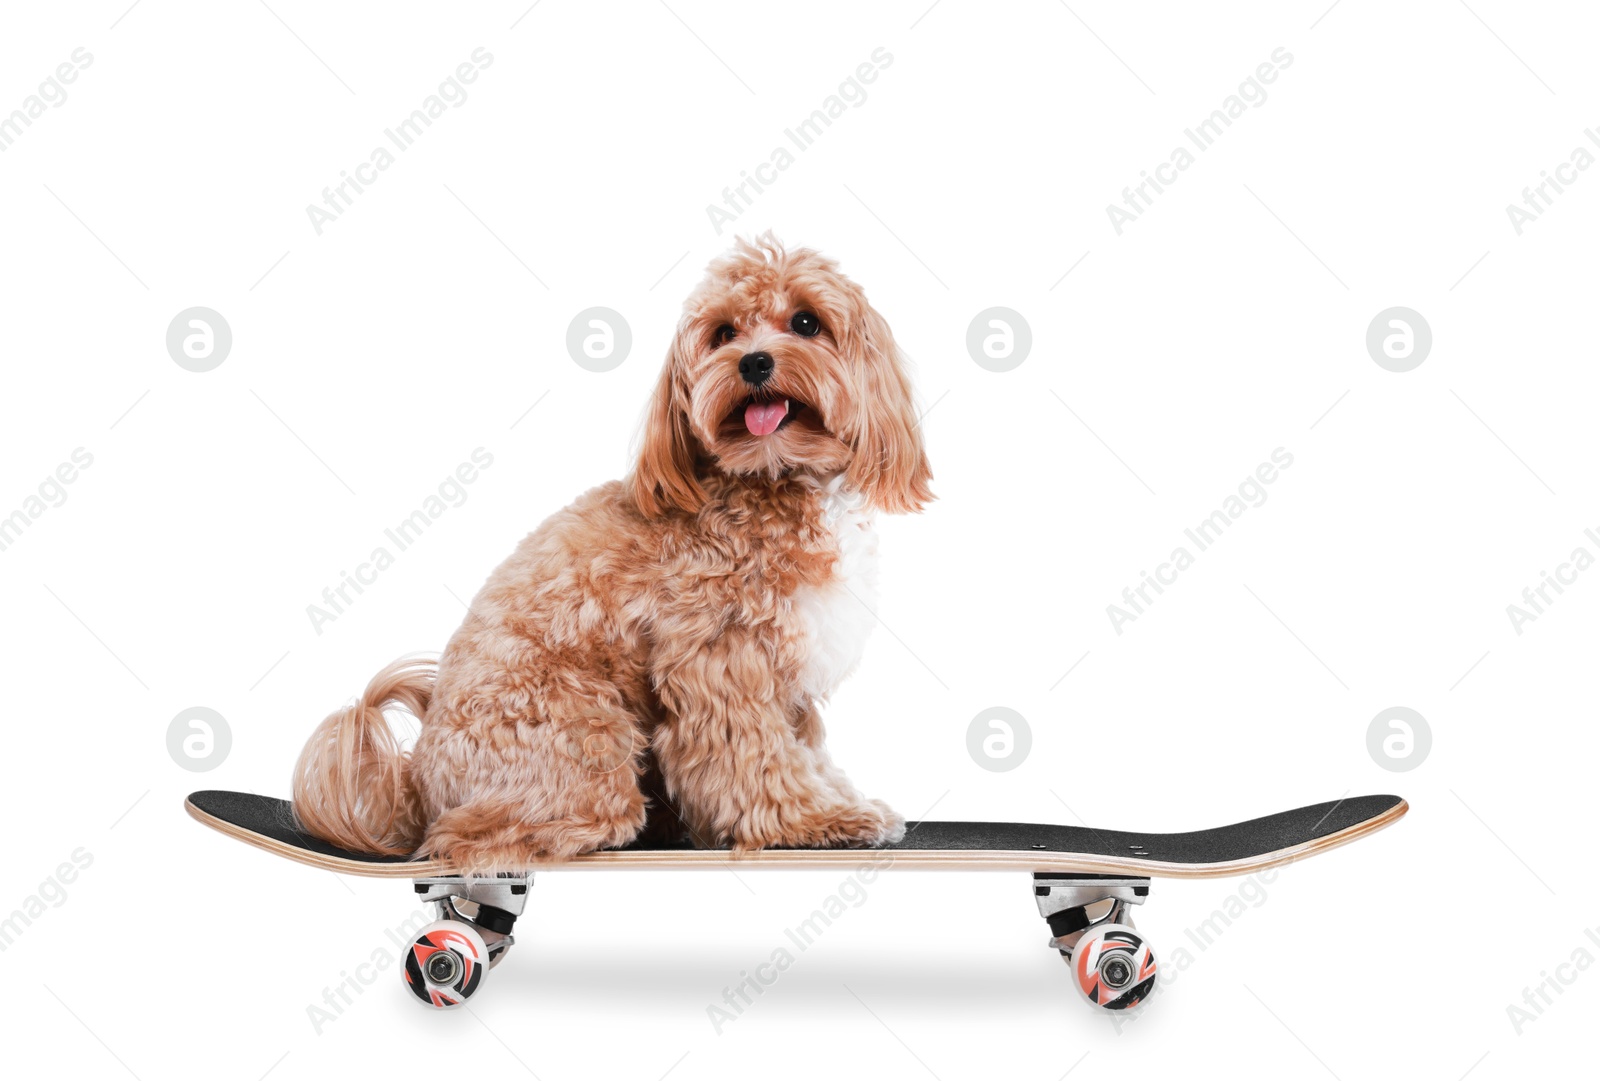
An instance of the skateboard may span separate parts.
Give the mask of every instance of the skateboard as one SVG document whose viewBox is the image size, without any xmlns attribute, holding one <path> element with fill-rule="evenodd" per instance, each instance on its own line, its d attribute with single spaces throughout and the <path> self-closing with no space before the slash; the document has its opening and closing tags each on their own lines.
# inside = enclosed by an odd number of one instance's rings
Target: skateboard
<svg viewBox="0 0 1600 1081">
<path fill-rule="evenodd" d="M 934 821 L 908 822 L 905 838 L 896 844 L 864 849 L 771 849 L 737 854 L 724 850 L 637 842 L 541 867 L 537 871 L 722 868 L 884 869 L 1030 872 L 1037 909 L 1051 929 L 1049 944 L 1068 963 L 1077 995 L 1095 1007 L 1120 1012 L 1138 1007 L 1156 987 L 1157 961 L 1149 942 L 1136 930 L 1130 908 L 1146 901 L 1152 878 L 1214 878 L 1250 874 L 1333 849 L 1390 825 L 1407 812 L 1407 802 L 1395 795 L 1368 795 L 1313 805 L 1222 827 L 1185 833 L 1136 833 L 1065 825 Z M 187 797 L 186 811 L 199 822 L 247 844 L 311 867 L 360 876 L 410 879 L 420 900 L 436 905 L 438 919 L 413 933 L 401 969 L 408 990 L 424 1005 L 442 1009 L 460 1006 L 481 989 L 486 973 L 503 959 L 513 943 L 512 927 L 525 910 L 535 871 L 482 877 L 463 876 L 441 860 L 351 853 L 298 830 L 289 801 L 247 793 L 202 790 Z"/>
</svg>

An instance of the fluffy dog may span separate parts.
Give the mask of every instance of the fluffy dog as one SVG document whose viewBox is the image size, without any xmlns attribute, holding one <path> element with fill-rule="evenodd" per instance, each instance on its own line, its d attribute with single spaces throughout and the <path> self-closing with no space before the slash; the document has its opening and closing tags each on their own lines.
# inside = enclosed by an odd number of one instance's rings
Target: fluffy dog
<svg viewBox="0 0 1600 1081">
<path fill-rule="evenodd" d="M 736 849 L 873 845 L 903 837 L 905 820 L 881 801 L 865 799 L 828 757 L 818 706 L 855 666 L 871 622 L 876 550 L 872 514 L 915 511 L 932 498 L 910 383 L 888 325 L 834 262 L 808 249 L 785 250 L 769 235 L 718 258 L 687 302 L 647 414 L 640 453 L 631 477 L 597 487 L 545 522 L 491 575 L 437 663 L 405 659 L 378 673 L 355 704 L 326 718 L 303 749 L 294 777 L 294 805 L 304 830 L 352 851 L 441 856 L 465 871 L 513 870 L 635 840 L 655 803 L 652 825 L 681 825 L 696 844 Z M 422 719 L 415 748 L 403 753 L 382 713 L 398 704 Z"/>
</svg>

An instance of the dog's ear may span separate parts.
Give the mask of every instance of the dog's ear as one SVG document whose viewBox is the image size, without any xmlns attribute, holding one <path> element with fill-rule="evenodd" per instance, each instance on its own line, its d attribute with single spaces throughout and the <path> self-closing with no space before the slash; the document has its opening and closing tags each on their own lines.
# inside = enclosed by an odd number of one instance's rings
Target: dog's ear
<svg viewBox="0 0 1600 1081">
<path fill-rule="evenodd" d="M 930 488 L 931 472 L 924 450 L 909 377 L 886 321 L 859 296 L 849 312 L 848 328 L 841 345 L 854 379 L 855 415 L 846 436 L 854 451 L 845 482 L 886 513 L 916 512 L 934 498 Z"/>
<path fill-rule="evenodd" d="M 669 353 L 647 411 L 637 464 L 629 481 L 635 503 L 645 515 L 655 517 L 674 507 L 693 515 L 703 505 L 706 495 L 695 474 L 700 447 L 690 428 L 680 378 L 680 344 L 685 331 L 681 329 Z"/>
</svg>

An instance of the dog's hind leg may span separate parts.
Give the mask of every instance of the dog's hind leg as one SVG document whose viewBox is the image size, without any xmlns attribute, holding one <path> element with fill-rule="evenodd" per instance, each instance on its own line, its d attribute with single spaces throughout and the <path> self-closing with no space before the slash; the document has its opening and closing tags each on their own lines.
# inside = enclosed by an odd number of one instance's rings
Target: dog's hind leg
<svg viewBox="0 0 1600 1081">
<path fill-rule="evenodd" d="M 430 710 L 428 727 L 413 759 L 414 778 L 432 805 L 431 821 L 420 852 L 446 859 L 463 872 L 517 871 L 598 849 L 628 844 L 638 833 L 646 819 L 646 798 L 639 785 L 640 757 L 644 742 L 634 718 L 618 703 L 607 704 L 597 687 L 588 694 L 541 695 L 538 718 L 481 721 L 482 699 L 466 702 L 467 713 L 452 716 L 447 708 Z"/>
</svg>

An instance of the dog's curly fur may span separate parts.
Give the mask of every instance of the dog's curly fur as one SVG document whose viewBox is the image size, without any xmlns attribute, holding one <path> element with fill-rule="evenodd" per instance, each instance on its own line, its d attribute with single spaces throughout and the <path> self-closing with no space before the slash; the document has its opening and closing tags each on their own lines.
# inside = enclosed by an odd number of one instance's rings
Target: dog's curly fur
<svg viewBox="0 0 1600 1081">
<path fill-rule="evenodd" d="M 380 672 L 355 704 L 328 717 L 309 740 L 296 767 L 293 804 L 305 830 L 349 850 L 393 854 L 421 851 L 472 872 L 518 869 L 632 841 L 644 827 L 684 829 L 695 843 L 747 850 L 770 846 L 839 846 L 883 843 L 903 836 L 904 820 L 882 802 L 863 798 L 826 754 L 818 705 L 853 666 L 869 623 L 875 549 L 871 513 L 916 511 L 932 496 L 909 381 L 887 325 L 833 262 L 808 249 L 784 250 L 769 234 L 715 261 L 686 306 L 651 404 L 636 468 L 629 478 L 597 487 L 545 522 L 490 576 L 437 664 L 403 660 Z M 399 704 L 423 720 L 414 751 L 402 753 L 382 714 Z M 758 351 L 772 357 L 771 378 L 755 389 L 739 374 L 740 359 Z M 821 329 L 809 338 L 791 326 L 796 312 L 814 313 Z M 781 402 L 783 424 L 758 435 L 774 415 Z"/>
</svg>

